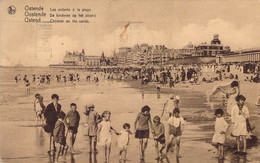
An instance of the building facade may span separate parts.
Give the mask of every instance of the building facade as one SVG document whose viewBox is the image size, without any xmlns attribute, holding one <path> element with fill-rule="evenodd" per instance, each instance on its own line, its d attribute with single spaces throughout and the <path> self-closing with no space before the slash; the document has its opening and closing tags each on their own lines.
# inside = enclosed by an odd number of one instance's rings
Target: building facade
<svg viewBox="0 0 260 163">
<path fill-rule="evenodd" d="M 224 54 L 219 56 L 218 58 L 220 63 L 234 63 L 249 62 L 253 63 L 251 62 L 259 63 L 260 61 L 260 48 L 253 48 L 249 49 L 245 49 L 238 51 L 236 51 Z"/>
<path fill-rule="evenodd" d="M 84 48 L 81 53 L 77 52 L 70 52 L 66 51 L 66 54 L 63 59 L 64 65 L 72 66 L 79 65 L 84 65 L 85 61 L 85 53 Z"/>
<path fill-rule="evenodd" d="M 87 56 L 86 55 L 85 60 L 84 66 L 89 67 L 100 67 L 101 65 L 100 58 L 102 57 L 98 56 Z"/>
<path fill-rule="evenodd" d="M 222 45 L 220 40 L 219 39 L 219 35 L 217 34 L 215 34 L 213 39 L 209 45 L 207 42 L 206 42 L 199 44 L 201 45 L 195 46 L 195 52 L 193 56 L 200 57 L 216 57 L 217 55 L 224 54 L 230 51 L 230 47 L 229 46 L 225 46 L 225 47 Z"/>
</svg>

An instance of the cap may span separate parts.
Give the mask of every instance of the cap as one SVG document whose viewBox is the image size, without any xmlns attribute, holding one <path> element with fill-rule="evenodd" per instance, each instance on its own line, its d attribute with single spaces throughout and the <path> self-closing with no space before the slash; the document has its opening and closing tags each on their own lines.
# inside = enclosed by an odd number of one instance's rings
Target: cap
<svg viewBox="0 0 260 163">
<path fill-rule="evenodd" d="M 170 94 L 169 98 L 172 99 L 174 98 L 174 95 L 172 94 Z"/>
<path fill-rule="evenodd" d="M 175 100 L 180 100 L 180 96 L 178 95 L 177 94 L 175 98 L 177 99 Z"/>
</svg>

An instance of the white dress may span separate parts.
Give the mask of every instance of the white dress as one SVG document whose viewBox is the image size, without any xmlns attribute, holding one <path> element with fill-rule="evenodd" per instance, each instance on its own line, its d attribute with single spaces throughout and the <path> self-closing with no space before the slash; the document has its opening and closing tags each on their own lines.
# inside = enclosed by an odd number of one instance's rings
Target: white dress
<svg viewBox="0 0 260 163">
<path fill-rule="evenodd" d="M 168 99 L 166 107 L 166 113 L 172 113 L 174 109 L 177 105 L 176 104 L 176 100 L 174 99 Z"/>
<path fill-rule="evenodd" d="M 124 130 L 120 131 L 120 136 L 119 136 L 117 141 L 118 145 L 118 147 L 122 148 L 126 148 L 128 146 L 129 140 L 129 132 L 128 132 Z"/>
<path fill-rule="evenodd" d="M 238 106 L 236 105 L 234 106 L 233 106 L 231 114 L 231 121 L 234 123 L 233 128 L 232 134 L 235 136 L 246 136 L 247 134 L 247 129 L 246 118 L 249 118 L 249 111 L 247 107 L 245 106 L 243 106 L 242 111 L 245 115 L 245 116 L 241 114 L 240 115 L 240 110 Z"/>
<path fill-rule="evenodd" d="M 227 113 L 230 114 L 231 114 L 233 106 L 237 104 L 236 99 L 237 95 L 238 97 L 239 92 L 237 88 L 234 88 L 236 92 L 233 94 L 232 93 L 228 99 L 227 104 Z"/>
<path fill-rule="evenodd" d="M 98 145 L 107 145 L 111 144 L 112 137 L 111 128 L 111 122 L 109 121 L 103 121 L 100 123 L 100 127 L 102 127 L 100 131 L 99 142 L 98 140 Z"/>
<path fill-rule="evenodd" d="M 228 127 L 228 124 L 227 123 L 224 119 L 223 117 L 219 117 L 221 118 L 216 118 L 215 125 L 215 132 L 213 136 L 212 142 L 215 143 L 217 143 L 224 144 L 225 138 L 225 134 L 221 134 L 222 130 L 223 132 L 227 132 L 226 131 Z"/>
</svg>

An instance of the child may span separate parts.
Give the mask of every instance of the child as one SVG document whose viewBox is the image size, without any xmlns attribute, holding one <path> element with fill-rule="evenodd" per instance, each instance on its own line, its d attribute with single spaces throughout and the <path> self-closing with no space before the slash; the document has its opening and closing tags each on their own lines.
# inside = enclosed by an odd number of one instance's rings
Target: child
<svg viewBox="0 0 260 163">
<path fill-rule="evenodd" d="M 238 95 L 236 98 L 237 104 L 234 106 L 233 106 L 231 114 L 231 121 L 234 127 L 233 128 L 232 135 L 236 137 L 237 145 L 237 152 L 235 153 L 242 154 L 246 154 L 246 147 L 247 145 L 246 140 L 246 136 L 249 131 L 250 133 L 250 127 L 248 119 L 250 117 L 248 108 L 245 106 L 244 105 L 246 98 L 242 95 Z M 240 152 L 240 138 L 243 140 L 244 148 L 243 147 L 243 152 Z"/>
<path fill-rule="evenodd" d="M 62 111 L 58 113 L 58 119 L 56 123 L 55 122 L 54 132 L 53 130 L 54 140 L 57 147 L 60 145 L 60 147 L 59 147 L 57 152 L 55 156 L 55 162 L 59 162 L 58 161 L 59 156 L 63 149 L 66 145 L 65 127 L 64 120 L 65 116 L 66 116 L 64 112 L 62 112 Z"/>
<path fill-rule="evenodd" d="M 37 125 L 39 119 L 43 124 L 43 119 L 42 115 L 45 108 L 45 107 L 43 103 L 43 97 L 39 94 L 35 94 L 34 109 L 34 110 L 36 114 L 36 122 L 35 122 Z"/>
<path fill-rule="evenodd" d="M 86 134 L 89 138 L 90 152 L 90 153 L 94 150 L 95 153 L 97 153 L 96 145 L 97 143 L 97 136 L 98 124 L 100 121 L 100 117 L 98 113 L 93 109 L 95 108 L 94 104 L 90 104 L 86 106 L 88 108 L 87 115 L 88 113 L 87 120 L 85 127 L 87 128 Z M 93 142 L 94 149 L 92 149 L 92 144 Z"/>
<path fill-rule="evenodd" d="M 71 111 L 68 112 L 65 118 L 65 123 L 68 128 L 69 142 L 68 144 L 70 149 L 71 153 L 75 153 L 74 147 L 73 146 L 75 142 L 76 138 L 76 136 L 78 129 L 80 119 L 80 115 L 79 114 L 77 110 L 76 112 L 77 106 L 75 103 L 71 103 L 70 105 Z"/>
<path fill-rule="evenodd" d="M 149 133 L 149 129 L 152 125 L 150 114 L 150 107 L 146 105 L 142 108 L 140 113 L 138 114 L 134 123 L 135 130 L 136 130 L 135 134 L 135 138 L 138 138 L 139 140 L 140 158 L 140 159 L 144 159 L 144 154 L 148 143 Z"/>
<path fill-rule="evenodd" d="M 44 128 L 45 131 L 50 134 L 50 142 L 49 149 L 48 153 L 51 153 L 51 147 L 53 144 L 53 151 L 55 151 L 55 144 L 53 138 L 53 132 L 55 125 L 55 124 L 58 119 L 58 115 L 61 111 L 61 106 L 58 102 L 59 100 L 59 96 L 57 94 L 53 94 L 51 97 L 52 101 L 47 107 L 44 112 L 45 121 Z"/>
<path fill-rule="evenodd" d="M 153 132 L 152 133 L 155 141 L 155 145 L 156 155 L 157 153 L 155 160 L 159 160 L 161 155 L 161 157 L 163 156 L 163 152 L 162 152 L 165 147 L 165 137 L 164 132 L 165 134 L 165 129 L 164 125 L 160 122 L 160 118 L 159 116 L 155 116 L 153 120 L 154 124 L 153 128 Z M 159 142 L 162 146 L 160 150 L 159 149 Z"/>
<path fill-rule="evenodd" d="M 30 84 L 29 80 L 26 79 L 25 82 L 27 95 L 28 94 L 30 93 Z"/>
<path fill-rule="evenodd" d="M 130 130 L 130 124 L 126 123 L 123 125 L 123 129 L 125 130 L 121 130 L 119 133 L 120 136 L 119 137 L 117 143 L 118 141 L 118 146 L 121 148 L 119 153 L 120 157 L 120 161 L 122 158 L 122 153 L 125 152 L 124 159 L 124 161 L 126 161 L 127 147 L 128 147 L 129 139 L 129 134 L 132 134 Z"/>
<path fill-rule="evenodd" d="M 213 143 L 217 143 L 218 147 L 218 156 L 216 157 L 220 157 L 218 158 L 222 159 L 224 158 L 224 154 L 223 145 L 225 141 L 225 134 L 228 127 L 228 124 L 227 123 L 222 116 L 223 116 L 223 112 L 224 113 L 222 109 L 216 109 L 215 114 L 216 118 L 215 125 L 215 133 L 212 140 Z"/>
<path fill-rule="evenodd" d="M 169 99 L 165 102 L 162 113 L 161 118 L 163 116 L 165 108 L 166 108 L 166 113 L 170 114 L 169 115 L 169 117 L 171 117 L 173 109 L 176 107 L 178 107 L 178 104 L 176 99 L 175 99 L 173 94 L 170 94 Z"/>
<path fill-rule="evenodd" d="M 173 139 L 175 139 L 176 151 L 176 156 L 177 158 L 181 158 L 180 154 L 179 156 L 180 146 L 180 140 L 182 133 L 184 129 L 184 124 L 185 122 L 183 118 L 179 116 L 180 112 L 181 111 L 177 108 L 176 107 L 173 111 L 173 115 L 169 118 L 168 122 L 169 126 L 169 140 L 170 140 L 168 144 L 167 143 L 167 148 L 166 152 L 167 154 L 172 145 Z"/>
<path fill-rule="evenodd" d="M 109 162 L 110 156 L 111 147 L 112 135 L 111 131 L 113 130 L 118 136 L 118 133 L 111 127 L 110 116 L 111 116 L 111 112 L 109 111 L 104 111 L 102 115 L 103 120 L 100 124 L 98 130 L 98 135 L 99 135 L 98 139 L 98 143 L 99 145 L 103 145 L 105 150 L 105 162 Z"/>
</svg>

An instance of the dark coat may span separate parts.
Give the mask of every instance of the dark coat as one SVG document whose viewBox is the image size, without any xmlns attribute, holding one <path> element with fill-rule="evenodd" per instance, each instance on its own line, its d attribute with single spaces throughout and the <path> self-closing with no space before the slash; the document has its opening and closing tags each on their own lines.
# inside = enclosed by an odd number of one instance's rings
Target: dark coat
<svg viewBox="0 0 260 163">
<path fill-rule="evenodd" d="M 56 110 L 53 103 L 50 103 L 47 107 L 44 113 L 44 117 L 46 118 L 46 123 L 48 124 L 52 124 L 54 125 L 58 119 L 58 113 L 62 112 L 61 111 L 61 105 L 59 104 L 57 104 L 57 112 Z"/>
</svg>

